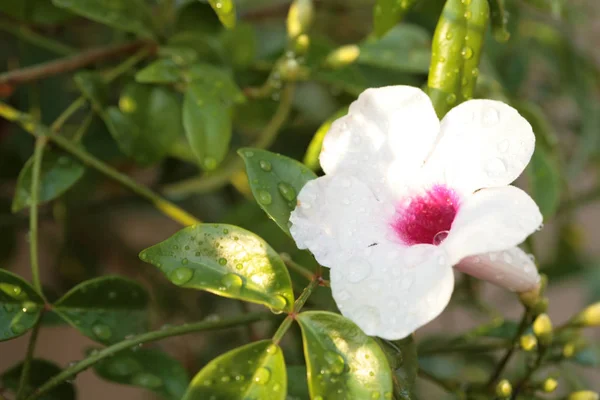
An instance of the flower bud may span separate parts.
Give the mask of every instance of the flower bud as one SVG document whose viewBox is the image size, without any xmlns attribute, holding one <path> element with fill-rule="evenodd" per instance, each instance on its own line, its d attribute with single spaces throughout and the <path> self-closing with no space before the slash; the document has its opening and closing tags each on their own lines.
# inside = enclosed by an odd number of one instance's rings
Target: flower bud
<svg viewBox="0 0 600 400">
<path fill-rule="evenodd" d="M 312 0 L 295 0 L 290 7 L 287 18 L 287 30 L 289 38 L 294 39 L 302 34 L 307 32 L 312 22 L 314 11 Z"/>
<path fill-rule="evenodd" d="M 296 39 L 294 45 L 294 52 L 298 55 L 303 55 L 307 53 L 308 49 L 310 46 L 310 40 L 309 36 L 305 34 L 300 34 Z"/>
<path fill-rule="evenodd" d="M 580 391 L 574 392 L 569 395 L 568 400 L 599 400 L 600 398 L 599 394 L 597 392 L 586 390 L 582 391 Z"/>
<path fill-rule="evenodd" d="M 534 308 L 537 303 L 540 296 L 541 290 L 541 284 L 538 284 L 535 288 L 529 291 L 519 293 L 519 298 L 521 302 L 525 307 L 530 308 Z"/>
<path fill-rule="evenodd" d="M 536 337 L 532 334 L 527 334 L 520 337 L 520 344 L 522 349 L 529 352 L 529 351 L 533 351 L 537 346 L 537 341 Z"/>
<path fill-rule="evenodd" d="M 573 325 L 584 327 L 600 326 L 600 301 L 589 306 L 581 312 L 574 317 L 571 323 Z"/>
<path fill-rule="evenodd" d="M 566 344 L 565 344 L 562 350 L 562 353 L 565 358 L 569 358 L 573 356 L 575 354 L 576 348 L 575 344 L 573 343 L 568 343 Z"/>
<path fill-rule="evenodd" d="M 325 61 L 325 65 L 333 69 L 338 69 L 346 66 L 353 63 L 358 58 L 360 54 L 360 48 L 356 45 L 347 45 L 338 48 L 333 51 L 329 53 Z"/>
<path fill-rule="evenodd" d="M 536 313 L 533 315 L 538 315 L 546 312 L 548 307 L 549 301 L 547 297 L 543 297 L 538 300 L 538 301 L 533 308 L 534 313 Z"/>
<path fill-rule="evenodd" d="M 512 386 L 508 380 L 504 379 L 497 384 L 496 389 L 496 395 L 501 398 L 507 398 L 511 396 L 512 394 Z"/>
<path fill-rule="evenodd" d="M 533 324 L 533 331 L 537 337 L 541 345 L 546 346 L 550 345 L 552 341 L 553 332 L 552 331 L 553 329 L 551 321 L 548 315 L 544 313 L 539 315 L 535 320 Z"/>
<path fill-rule="evenodd" d="M 556 379 L 552 378 L 547 378 L 542 384 L 542 388 L 544 392 L 549 393 L 551 393 L 555 391 L 558 385 L 558 383 Z"/>
</svg>

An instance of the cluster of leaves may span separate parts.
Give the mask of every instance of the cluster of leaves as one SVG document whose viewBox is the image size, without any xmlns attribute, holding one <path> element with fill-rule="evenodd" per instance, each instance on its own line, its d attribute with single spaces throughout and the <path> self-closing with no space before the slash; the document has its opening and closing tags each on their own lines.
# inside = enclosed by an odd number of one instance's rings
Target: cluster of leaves
<svg viewBox="0 0 600 400">
<path fill-rule="evenodd" d="M 426 87 L 440 116 L 453 106 L 473 97 L 497 98 L 515 106 L 533 125 L 539 144 L 526 176 L 531 190 L 547 221 L 560 211 L 567 215 L 577 201 L 566 196 L 565 184 L 598 157 L 596 71 L 592 62 L 574 46 L 566 31 L 576 14 L 558 1 L 449 0 L 445 1 L 378 0 L 373 9 L 373 33 L 360 14 L 357 31 L 340 38 L 329 29 L 331 13 L 341 13 L 340 24 L 352 15 L 347 9 L 366 7 L 360 1 L 315 7 L 312 0 L 294 0 L 290 8 L 271 1 L 70 0 L 0 2 L 1 26 L 19 38 L 18 56 L 27 64 L 67 55 L 51 66 L 42 64 L 37 76 L 70 71 L 75 59 L 82 68 L 65 77 L 50 76 L 42 88 L 26 82 L 18 70 L 0 76 L 0 88 L 26 115 L 0 103 L 0 114 L 34 135 L 43 150 L 31 157 L 31 143 L 22 130 L 0 131 L 0 175 L 14 183 L 13 214 L 25 209 L 47 211 L 64 229 L 64 250 L 57 256 L 56 287 L 49 289 L 34 280 L 33 286 L 14 273 L 0 268 L 0 340 L 10 340 L 31 331 L 32 349 L 39 330 L 50 324 L 68 324 L 103 347 L 90 349 L 85 359 L 63 370 L 51 362 L 26 356 L 23 362 L 2 373 L 0 388 L 16 393 L 18 399 L 74 399 L 76 394 L 70 378 L 90 366 L 104 380 L 148 389 L 168 399 L 424 399 L 416 384 L 418 374 L 454 394 L 475 398 L 510 397 L 502 380 L 504 363 L 495 352 L 504 349 L 534 363 L 524 371 L 516 369 L 506 375 L 528 399 L 553 390 L 548 373 L 533 375 L 540 368 L 556 370 L 565 363 L 599 367 L 599 349 L 582 338 L 579 316 L 549 337 L 544 311 L 548 301 L 543 296 L 525 307 L 524 321 L 496 320 L 454 337 L 429 337 L 416 344 L 412 337 L 394 342 L 368 337 L 354 324 L 340 315 L 332 302 L 326 274 L 310 255 L 295 248 L 289 237 L 289 217 L 301 188 L 319 172 L 318 153 L 331 121 L 346 113 L 348 105 L 365 88 L 399 83 Z M 189 226 L 139 253 L 140 260 L 155 266 L 162 275 L 156 275 L 143 263 L 144 285 L 116 276 L 97 277 L 103 248 L 92 255 L 85 236 L 125 255 L 129 265 L 134 258 L 118 236 L 112 241 L 103 237 L 110 224 L 105 219 L 81 222 L 68 214 L 92 207 L 90 192 L 110 196 L 115 189 L 104 185 L 94 170 L 122 184 L 176 221 Z M 258 323 L 266 332 L 249 331 L 252 343 L 236 331 L 230 343 L 217 335 L 198 355 L 202 367 L 192 371 L 163 349 L 139 345 L 174 335 Z M 270 311 L 215 318 L 190 310 L 185 317 L 189 324 L 150 331 L 152 311 L 169 315 L 186 303 L 189 293 L 176 287 L 195 289 L 218 296 L 201 295 L 204 310 L 229 310 L 237 304 L 223 298 L 266 306 Z M 557 130 L 543 113 L 545 98 L 574 99 L 582 118 L 575 147 L 558 146 Z M 553 277 L 591 269 L 572 239 L 571 218 L 561 219 L 560 245 L 546 270 Z M 111 166 L 118 164 L 134 172 L 152 166 L 160 172 L 155 182 L 165 197 L 180 200 L 204 220 L 231 222 L 205 225 Z M 480 314 L 485 309 L 472 282 L 464 280 L 454 302 Z M 103 44 L 108 33 L 117 39 L 110 47 L 88 52 L 73 49 L 82 45 L 72 38 L 89 33 Z M 19 216 L 9 220 L 0 247 L 0 262 L 9 257 Z M 37 215 L 32 212 L 32 254 L 37 254 Z M 562 17 L 561 26 L 540 22 L 537 15 Z M 105 61 L 121 55 L 125 61 L 106 70 Z M 547 76 L 531 78 L 531 69 L 548 68 Z M 271 146 L 304 162 L 265 150 Z M 568 391 L 580 389 L 580 382 L 571 382 Z M 302 311 L 305 303 L 320 311 Z M 47 28 L 52 38 L 39 34 Z"/>
</svg>

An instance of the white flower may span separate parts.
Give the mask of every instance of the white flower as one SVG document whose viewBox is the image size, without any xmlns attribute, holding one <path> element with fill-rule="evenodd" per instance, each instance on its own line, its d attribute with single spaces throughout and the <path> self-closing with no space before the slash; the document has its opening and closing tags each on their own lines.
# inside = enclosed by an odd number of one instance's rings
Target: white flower
<svg viewBox="0 0 600 400">
<path fill-rule="evenodd" d="M 307 183 L 298 195 L 298 205 L 291 216 L 291 233 L 299 248 L 308 248 L 321 264 L 331 268 L 331 285 L 334 299 L 343 315 L 354 321 L 365 333 L 392 340 L 404 337 L 439 315 L 448 303 L 454 286 L 453 266 L 464 272 L 517 291 L 534 289 L 540 279 L 533 262 L 518 246 L 542 224 L 542 217 L 536 204 L 525 192 L 509 184 L 519 176 L 531 158 L 536 143 L 531 126 L 517 111 L 502 102 L 487 100 L 470 100 L 452 109 L 440 122 L 427 95 L 417 88 L 406 86 L 392 86 L 365 90 L 350 107 L 348 115 L 334 122 L 324 140 L 320 161 L 326 175 Z"/>
</svg>

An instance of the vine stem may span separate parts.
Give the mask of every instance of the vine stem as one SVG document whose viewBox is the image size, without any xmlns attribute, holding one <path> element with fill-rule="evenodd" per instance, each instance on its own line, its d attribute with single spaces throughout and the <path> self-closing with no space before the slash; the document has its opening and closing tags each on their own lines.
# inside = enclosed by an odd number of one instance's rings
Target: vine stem
<svg viewBox="0 0 600 400">
<path fill-rule="evenodd" d="M 171 327 L 142 334 L 107 347 L 67 368 L 51 378 L 32 393 L 26 400 L 32 400 L 37 399 L 58 385 L 90 367 L 98 362 L 119 352 L 141 344 L 155 341 L 169 337 L 181 335 L 196 332 L 228 328 L 274 318 L 272 313 L 260 312 L 258 313 L 250 313 L 226 320 L 216 321 L 206 321 Z"/>
<path fill-rule="evenodd" d="M 516 400 L 520 391 L 524 388 L 527 382 L 531 377 L 536 370 L 541 366 L 543 358 L 546 352 L 547 348 L 545 347 L 541 347 L 538 352 L 534 365 L 528 368 L 526 373 L 524 377 L 517 384 L 514 389 L 511 398 L 512 400 Z"/>
<path fill-rule="evenodd" d="M 15 109 L 4 102 L 0 102 L 0 116 L 10 121 L 18 123 L 22 128 L 36 137 L 46 137 L 58 146 L 78 159 L 85 164 L 120 183 L 138 195 L 144 198 L 154 205 L 158 210 L 168 217 L 185 226 L 200 223 L 201 221 L 169 201 L 163 198 L 146 187 L 139 184 L 129 177 L 121 173 L 112 167 L 106 164 L 89 153 L 78 145 L 66 138 L 50 131 L 47 127 L 37 122 L 30 114 L 24 113 Z"/>
<path fill-rule="evenodd" d="M 277 345 L 281 340 L 290 327 L 292 323 L 316 287 L 319 285 L 320 281 L 318 277 L 314 276 L 309 284 L 295 301 L 292 311 L 288 315 L 281 324 L 273 336 L 272 340 Z"/>
<path fill-rule="evenodd" d="M 28 27 L 24 25 L 13 23 L 3 19 L 0 23 L 0 30 L 7 32 L 25 41 L 37 46 L 37 47 L 45 49 L 59 55 L 66 56 L 71 55 L 78 50 L 74 48 L 49 38 L 36 32 Z"/>
<path fill-rule="evenodd" d="M 25 388 L 29 379 L 30 372 L 31 366 L 31 362 L 33 358 L 35 347 L 37 339 L 41 325 L 41 320 L 43 315 L 43 311 L 42 311 L 32 330 L 32 332 L 28 344 L 27 351 L 20 377 L 19 384 L 16 396 L 16 400 L 21 400 L 23 397 Z"/>
<path fill-rule="evenodd" d="M 40 175 L 44 149 L 48 141 L 47 136 L 40 136 L 36 139 L 33 159 L 31 187 L 30 190 L 31 196 L 30 203 L 29 244 L 30 260 L 33 284 L 39 294 L 43 297 L 43 291 L 39 273 L 38 240 L 38 209 L 40 186 Z"/>
<path fill-rule="evenodd" d="M 173 198 L 180 198 L 192 193 L 203 193 L 220 187 L 230 180 L 236 173 L 243 169 L 244 163 L 238 155 L 234 153 L 228 157 L 228 160 L 220 170 L 213 174 L 206 175 L 199 178 L 194 178 L 165 186 L 162 193 L 168 197 Z M 258 138 L 251 146 L 256 148 L 263 149 L 271 146 L 289 115 L 291 110 L 295 91 L 295 85 L 292 82 L 283 89 L 279 105 L 273 116 Z"/>
</svg>

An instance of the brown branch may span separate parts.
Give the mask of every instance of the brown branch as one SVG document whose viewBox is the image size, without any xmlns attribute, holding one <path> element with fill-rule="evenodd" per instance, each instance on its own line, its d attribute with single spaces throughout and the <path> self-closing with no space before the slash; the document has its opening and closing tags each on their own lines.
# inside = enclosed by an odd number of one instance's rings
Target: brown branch
<svg viewBox="0 0 600 400">
<path fill-rule="evenodd" d="M 83 52 L 76 55 L 12 71 L 0 74 L 0 85 L 16 85 L 37 80 L 42 79 L 55 75 L 72 71 L 98 62 L 103 61 L 133 53 L 144 46 L 154 45 L 154 43 L 146 40 L 138 40 L 114 46 L 98 48 Z"/>
</svg>

